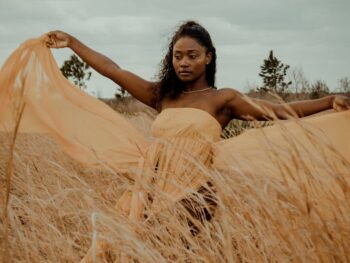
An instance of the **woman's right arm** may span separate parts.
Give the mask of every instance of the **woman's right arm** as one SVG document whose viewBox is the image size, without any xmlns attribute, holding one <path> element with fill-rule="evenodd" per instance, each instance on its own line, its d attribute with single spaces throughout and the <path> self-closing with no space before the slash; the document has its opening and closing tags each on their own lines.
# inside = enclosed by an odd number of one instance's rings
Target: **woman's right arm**
<svg viewBox="0 0 350 263">
<path fill-rule="evenodd" d="M 95 70 L 101 74 L 112 80 L 128 92 L 137 99 L 149 106 L 155 108 L 156 98 L 155 99 L 156 94 L 155 89 L 158 88 L 157 83 L 148 81 L 130 72 L 119 67 L 117 64 L 107 57 L 91 49 L 74 37 L 61 31 L 53 31 L 48 33 L 49 40 L 46 45 L 50 48 L 60 48 L 69 47 L 82 59 Z"/>
</svg>

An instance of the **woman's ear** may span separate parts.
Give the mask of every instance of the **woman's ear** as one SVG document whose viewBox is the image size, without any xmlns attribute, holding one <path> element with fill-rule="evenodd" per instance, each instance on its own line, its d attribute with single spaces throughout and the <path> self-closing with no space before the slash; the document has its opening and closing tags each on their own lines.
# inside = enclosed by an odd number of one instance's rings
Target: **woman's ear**
<svg viewBox="0 0 350 263">
<path fill-rule="evenodd" d="M 206 55 L 206 65 L 209 65 L 212 59 L 212 52 L 207 52 Z"/>
</svg>

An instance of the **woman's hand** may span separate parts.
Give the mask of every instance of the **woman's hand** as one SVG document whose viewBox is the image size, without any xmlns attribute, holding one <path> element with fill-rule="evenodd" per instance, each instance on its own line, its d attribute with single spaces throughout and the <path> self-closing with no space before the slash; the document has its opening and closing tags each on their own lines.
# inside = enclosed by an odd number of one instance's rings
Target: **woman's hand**
<svg viewBox="0 0 350 263">
<path fill-rule="evenodd" d="M 339 95 L 335 95 L 333 99 L 332 106 L 334 110 L 339 111 L 350 110 L 350 98 L 348 97 Z"/>
<path fill-rule="evenodd" d="M 58 31 L 52 31 L 48 33 L 47 34 L 49 38 L 50 39 L 46 42 L 46 46 L 50 48 L 62 48 L 69 47 L 71 42 L 72 36 L 64 32 L 60 31 L 56 30 Z"/>
</svg>

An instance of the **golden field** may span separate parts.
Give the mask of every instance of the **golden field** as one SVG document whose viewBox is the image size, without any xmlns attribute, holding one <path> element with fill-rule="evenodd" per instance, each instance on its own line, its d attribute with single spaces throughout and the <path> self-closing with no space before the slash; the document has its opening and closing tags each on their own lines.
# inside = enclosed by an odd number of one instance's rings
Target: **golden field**
<svg viewBox="0 0 350 263">
<path fill-rule="evenodd" d="M 280 161 L 279 166 L 283 176 L 276 180 L 265 171 L 260 170 L 253 160 L 240 166 L 229 166 L 224 170 L 206 170 L 202 172 L 214 183 L 218 199 L 214 219 L 196 224 L 198 234 L 192 234 L 187 220 L 188 214 L 184 207 L 163 195 L 160 210 L 144 222 L 134 222 L 119 215 L 114 208 L 115 203 L 128 181 L 108 167 L 91 168 L 83 166 L 65 154 L 53 140 L 43 134 L 12 134 L 1 133 L 0 138 L 0 183 L 1 187 L 0 255 L 1 262 L 79 262 L 90 248 L 97 253 L 91 258 L 97 262 L 350 262 L 350 164 L 334 152 L 331 159 L 321 151 L 305 159 L 299 154 L 292 140 L 283 152 L 276 149 L 273 155 L 288 154 L 288 162 Z M 155 113 L 144 109 L 141 104 L 127 103 L 117 106 L 133 124 L 147 136 Z M 230 126 L 236 129 L 224 133 L 222 137 L 235 135 L 246 129 L 239 123 Z M 326 149 L 327 143 L 309 136 L 315 148 Z M 328 172 L 321 176 L 318 169 L 309 169 L 310 165 Z M 107 253 L 98 253 L 100 245 L 106 246 Z M 299 174 L 292 173 L 290 167 L 298 167 Z M 256 128 L 268 125 L 253 123 Z M 196 202 L 204 203 L 199 195 Z M 286 138 L 293 135 L 286 133 Z"/>
</svg>

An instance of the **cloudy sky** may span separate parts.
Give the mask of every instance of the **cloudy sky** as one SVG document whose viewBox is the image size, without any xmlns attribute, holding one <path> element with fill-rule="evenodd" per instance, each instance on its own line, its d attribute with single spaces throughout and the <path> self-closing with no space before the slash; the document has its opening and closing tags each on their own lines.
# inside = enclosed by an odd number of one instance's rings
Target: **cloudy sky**
<svg viewBox="0 0 350 263">
<path fill-rule="evenodd" d="M 232 87 L 244 92 L 249 85 L 262 84 L 258 75 L 263 59 L 267 57 L 270 50 L 284 63 L 303 70 L 305 75 L 311 82 L 317 79 L 324 80 L 332 90 L 336 88 L 338 79 L 345 76 L 350 77 L 350 0 L 172 0 L 105 0 L 94 1 L 72 0 L 0 0 L 0 65 L 19 44 L 29 38 L 37 37 L 50 30 L 59 29 L 67 32 L 75 36 L 86 44 L 113 59 L 121 66 L 147 79 L 153 79 L 159 68 L 159 64 L 166 51 L 168 41 L 177 26 L 183 21 L 191 19 L 200 22 L 210 32 L 218 53 L 217 87 Z M 112 97 L 116 91 L 116 84 L 94 73 L 88 83 L 89 91 L 104 97 Z M 71 51 L 67 49 L 53 50 L 59 65 L 71 55 Z"/>
</svg>

